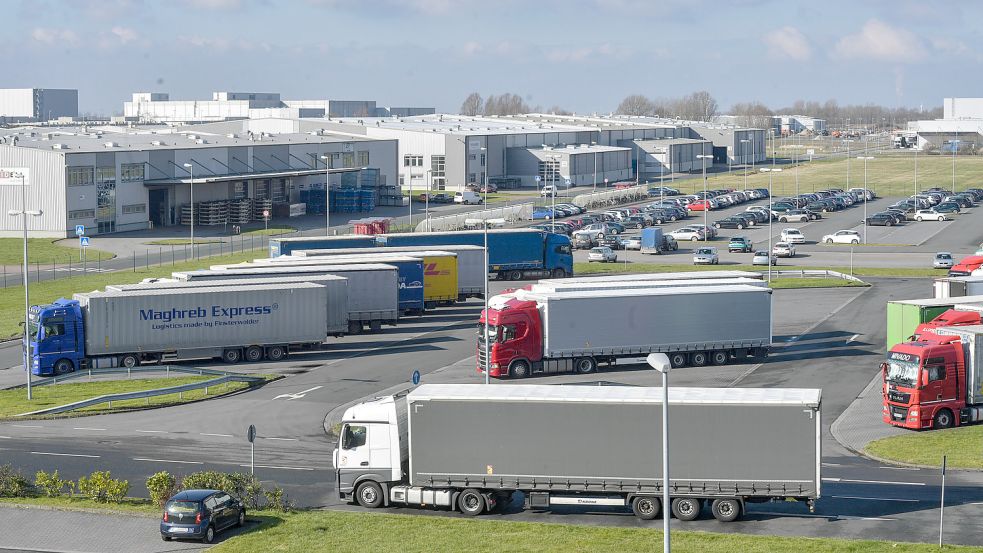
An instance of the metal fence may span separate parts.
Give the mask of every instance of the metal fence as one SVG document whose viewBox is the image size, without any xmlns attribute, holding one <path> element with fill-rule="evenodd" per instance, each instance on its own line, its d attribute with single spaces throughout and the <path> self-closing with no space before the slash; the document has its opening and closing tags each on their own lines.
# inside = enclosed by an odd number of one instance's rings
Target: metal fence
<svg viewBox="0 0 983 553">
<path fill-rule="evenodd" d="M 415 227 L 415 232 L 438 231 L 447 231 L 468 229 L 473 227 L 475 221 L 498 219 L 507 224 L 525 220 L 532 220 L 533 206 L 535 205 L 531 202 L 506 206 L 439 217 L 431 217 L 429 223 L 424 220 Z"/>
<path fill-rule="evenodd" d="M 864 281 L 854 276 L 830 270 L 772 270 L 772 274 L 779 277 L 790 278 L 798 277 L 799 278 L 838 278 L 855 282 L 867 284 Z"/>
<path fill-rule="evenodd" d="M 595 209 L 619 205 L 625 203 L 640 201 L 648 198 L 648 185 L 640 185 L 627 188 L 579 195 L 573 198 L 573 204 L 589 209 Z"/>
<path fill-rule="evenodd" d="M 232 372 L 196 367 L 172 365 L 149 365 L 129 368 L 122 367 L 79 370 L 62 375 L 57 375 L 50 377 L 37 379 L 32 381 L 33 387 L 50 385 L 86 377 L 90 379 L 94 376 L 125 373 L 128 378 L 134 374 L 139 375 L 151 373 L 164 373 L 168 375 L 172 372 L 195 375 L 225 376 L 239 374 Z M 17 389 L 26 388 L 26 383 L 6 387 L 5 389 Z"/>
</svg>

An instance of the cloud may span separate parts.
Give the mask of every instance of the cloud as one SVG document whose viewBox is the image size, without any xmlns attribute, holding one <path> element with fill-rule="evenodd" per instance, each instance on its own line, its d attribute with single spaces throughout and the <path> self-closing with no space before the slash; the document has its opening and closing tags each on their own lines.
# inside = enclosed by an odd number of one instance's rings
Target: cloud
<svg viewBox="0 0 983 553">
<path fill-rule="evenodd" d="M 111 33 L 118 38 L 120 43 L 125 44 L 135 40 L 139 37 L 136 31 L 130 28 L 118 26 L 116 26 L 111 29 Z"/>
<path fill-rule="evenodd" d="M 572 62 L 582 62 L 594 59 L 618 59 L 623 60 L 629 58 L 634 53 L 631 49 L 606 43 L 595 46 L 586 46 L 569 48 L 557 47 L 549 48 L 544 51 L 544 55 L 548 61 L 557 63 Z"/>
<path fill-rule="evenodd" d="M 183 35 L 179 35 L 176 40 L 180 45 L 220 52 L 235 51 L 241 51 L 245 52 L 260 51 L 268 52 L 273 50 L 273 46 L 267 42 L 256 42 L 243 39 L 232 39 L 221 37 L 206 37 L 195 35 L 189 36 Z"/>
<path fill-rule="evenodd" d="M 374 2 L 352 2 L 348 0 L 306 0 L 309 4 L 320 7 L 343 10 L 359 13 L 361 12 L 368 13 L 374 16 L 391 15 L 395 13 L 412 13 L 428 15 L 437 15 L 449 13 L 453 11 L 457 12 L 480 4 L 475 0 L 378 0 Z M 492 3 L 492 7 L 499 7 L 504 2 Z"/>
<path fill-rule="evenodd" d="M 183 0 L 184 3 L 190 7 L 203 10 L 222 11 L 237 11 L 243 8 L 244 4 L 244 0 Z"/>
<path fill-rule="evenodd" d="M 774 59 L 788 59 L 796 61 L 808 61 L 811 57 L 812 49 L 807 38 L 796 27 L 786 26 L 767 33 L 762 39 L 768 47 L 768 56 Z"/>
<path fill-rule="evenodd" d="M 78 36 L 75 32 L 69 29 L 50 28 L 38 27 L 31 30 L 31 38 L 35 41 L 47 45 L 61 45 L 66 43 L 72 45 L 78 44 L 79 41 Z"/>
<path fill-rule="evenodd" d="M 925 56 L 925 51 L 921 39 L 913 33 L 905 29 L 894 27 L 876 19 L 871 19 L 865 23 L 860 32 L 842 37 L 835 45 L 833 51 L 833 56 L 843 59 L 864 59 L 880 61 L 903 62 L 921 61 Z"/>
</svg>

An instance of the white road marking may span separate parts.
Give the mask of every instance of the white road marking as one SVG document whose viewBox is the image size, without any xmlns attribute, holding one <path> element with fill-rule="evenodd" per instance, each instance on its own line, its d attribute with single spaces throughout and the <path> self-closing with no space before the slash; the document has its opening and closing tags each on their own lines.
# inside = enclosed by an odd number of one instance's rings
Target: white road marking
<svg viewBox="0 0 983 553">
<path fill-rule="evenodd" d="M 203 462 L 190 461 L 180 460 L 152 459 L 148 458 L 133 458 L 134 461 L 156 462 L 165 463 L 191 464 L 198 465 L 203 465 Z"/>
<path fill-rule="evenodd" d="M 876 521 L 895 521 L 898 520 L 894 518 L 876 517 L 865 517 L 859 516 L 841 515 L 837 515 L 836 518 L 842 520 L 853 520 Z"/>
<path fill-rule="evenodd" d="M 12 439 L 11 437 L 7 436 L 0 436 L 0 439 Z"/>
<path fill-rule="evenodd" d="M 822 466 L 831 466 L 829 467 L 838 466 L 842 466 L 841 464 L 837 463 L 822 463 Z"/>
<path fill-rule="evenodd" d="M 795 513 L 770 512 L 766 511 L 750 511 L 745 514 L 790 517 L 815 518 L 831 519 L 836 517 L 836 515 L 823 515 L 817 514 Z"/>
<path fill-rule="evenodd" d="M 263 439 L 269 440 L 290 441 L 297 441 L 297 439 L 293 438 L 270 437 L 260 437 Z"/>
<path fill-rule="evenodd" d="M 917 471 L 921 470 L 920 468 L 912 467 L 899 467 L 885 466 L 881 466 L 877 468 L 891 470 L 913 471 Z"/>
<path fill-rule="evenodd" d="M 137 430 L 134 432 L 143 433 L 168 433 L 167 431 L 153 430 Z"/>
<path fill-rule="evenodd" d="M 228 434 L 205 433 L 204 433 L 200 433 L 201 436 L 225 437 L 233 437 L 232 435 Z"/>
<path fill-rule="evenodd" d="M 12 427 L 25 428 L 42 428 L 42 426 L 40 425 L 23 425 L 13 424 Z"/>
<path fill-rule="evenodd" d="M 827 478 L 822 478 L 823 481 L 834 482 L 864 483 L 878 484 L 899 485 L 921 486 L 925 486 L 925 483 L 917 482 L 907 482 L 885 481 L 860 480 L 854 479 Z"/>
<path fill-rule="evenodd" d="M 852 342 L 856 340 L 862 334 L 854 334 L 850 339 L 846 341 L 847 346 L 848 345 Z"/>
<path fill-rule="evenodd" d="M 274 400 L 282 398 L 287 398 L 288 401 L 305 397 L 306 394 L 322 388 L 324 386 L 315 386 L 315 387 L 299 392 L 282 394 L 275 397 L 272 399 Z"/>
<path fill-rule="evenodd" d="M 276 466 L 263 465 L 252 465 L 257 468 L 264 468 L 277 469 L 290 470 L 311 471 L 318 470 L 314 468 L 302 467 Z M 240 467 L 250 467 L 251 465 L 247 464 L 241 464 Z"/>
<path fill-rule="evenodd" d="M 82 427 L 75 427 L 72 429 L 76 430 L 89 431 L 104 431 L 107 429 L 103 428 Z"/>
<path fill-rule="evenodd" d="M 31 454 L 41 455 L 58 456 L 76 457 L 87 458 L 101 458 L 97 455 L 78 454 L 64 453 L 42 452 L 32 451 Z"/>
<path fill-rule="evenodd" d="M 916 499 L 881 498 L 873 497 L 846 496 L 827 496 L 831 498 L 846 499 L 854 500 L 875 501 L 903 502 L 916 503 L 920 501 Z"/>
</svg>

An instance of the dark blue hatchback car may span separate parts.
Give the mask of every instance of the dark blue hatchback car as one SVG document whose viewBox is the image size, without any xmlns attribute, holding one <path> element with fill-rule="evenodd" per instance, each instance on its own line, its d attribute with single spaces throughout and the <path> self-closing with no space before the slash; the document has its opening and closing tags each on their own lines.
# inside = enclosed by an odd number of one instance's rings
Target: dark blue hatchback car
<svg viewBox="0 0 983 553">
<path fill-rule="evenodd" d="M 160 526 L 161 537 L 165 542 L 175 538 L 184 538 L 199 539 L 206 543 L 212 543 L 217 533 L 227 528 L 244 525 L 246 514 L 244 505 L 224 492 L 216 490 L 186 490 L 175 495 L 166 502 Z"/>
</svg>

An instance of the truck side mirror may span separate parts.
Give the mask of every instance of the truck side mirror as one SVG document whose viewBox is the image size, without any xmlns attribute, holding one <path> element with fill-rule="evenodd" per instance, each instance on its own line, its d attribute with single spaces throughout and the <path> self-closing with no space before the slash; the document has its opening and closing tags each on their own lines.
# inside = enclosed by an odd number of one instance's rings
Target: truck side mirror
<svg viewBox="0 0 983 553">
<path fill-rule="evenodd" d="M 882 372 L 882 373 L 886 375 L 888 368 L 888 363 L 886 362 L 882 362 L 879 366 L 879 367 Z"/>
</svg>

